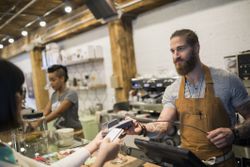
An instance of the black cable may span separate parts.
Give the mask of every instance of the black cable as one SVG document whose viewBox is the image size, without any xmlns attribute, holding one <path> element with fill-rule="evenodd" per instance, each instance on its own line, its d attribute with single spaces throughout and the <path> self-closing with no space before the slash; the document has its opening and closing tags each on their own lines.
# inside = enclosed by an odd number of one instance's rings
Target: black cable
<svg viewBox="0 0 250 167">
<path fill-rule="evenodd" d="M 191 125 L 183 124 L 178 121 L 164 121 L 159 120 L 150 122 L 151 123 L 163 122 L 167 123 L 171 123 L 172 125 L 179 126 L 189 127 L 197 130 L 203 133 L 208 134 L 207 132 L 201 129 Z M 226 157 L 225 156 L 226 154 L 222 149 L 224 161 L 226 161 Z M 144 125 L 142 125 L 139 121 L 138 123 L 140 127 L 141 125 L 141 129 Z"/>
<path fill-rule="evenodd" d="M 164 121 L 159 120 L 150 122 L 151 123 L 163 122 L 167 123 L 171 123 L 172 125 L 179 126 L 189 127 L 197 130 L 203 133 L 207 134 L 207 132 L 201 129 L 191 125 L 183 124 L 178 121 Z M 139 121 L 138 123 L 142 128 L 142 125 Z"/>
</svg>

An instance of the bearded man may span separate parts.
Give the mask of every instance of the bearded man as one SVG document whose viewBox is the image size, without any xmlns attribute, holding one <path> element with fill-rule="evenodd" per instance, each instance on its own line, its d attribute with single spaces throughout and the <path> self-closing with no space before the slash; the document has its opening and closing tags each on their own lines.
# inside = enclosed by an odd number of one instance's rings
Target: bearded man
<svg viewBox="0 0 250 167">
<path fill-rule="evenodd" d="M 165 91 L 162 102 L 164 107 L 157 121 L 166 121 L 164 122 L 156 122 L 143 125 L 134 120 L 134 126 L 130 130 L 129 134 L 141 134 L 145 135 L 151 132 L 169 133 L 172 129 L 171 121 L 180 121 L 180 129 L 181 147 L 191 150 L 196 156 L 204 162 L 211 165 L 211 159 L 213 166 L 220 167 L 235 167 L 235 159 L 232 150 L 232 144 L 237 139 L 241 139 L 248 138 L 250 133 L 250 99 L 244 85 L 238 77 L 224 70 L 206 66 L 201 62 L 199 53 L 200 49 L 200 45 L 196 33 L 188 29 L 174 31 L 170 38 L 170 50 L 172 54 L 176 70 L 181 77 L 175 81 L 172 85 L 168 86 Z M 242 124 L 236 124 L 236 111 L 246 119 Z"/>
</svg>

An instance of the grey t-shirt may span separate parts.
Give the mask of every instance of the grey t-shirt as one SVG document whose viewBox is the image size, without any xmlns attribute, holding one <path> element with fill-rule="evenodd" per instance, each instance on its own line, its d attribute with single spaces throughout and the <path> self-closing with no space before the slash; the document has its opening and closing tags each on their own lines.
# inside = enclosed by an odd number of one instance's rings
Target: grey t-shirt
<svg viewBox="0 0 250 167">
<path fill-rule="evenodd" d="M 68 89 L 66 89 L 60 97 L 58 96 L 56 92 L 53 93 L 51 97 L 52 108 L 52 112 L 59 106 L 61 102 L 65 100 L 69 100 L 73 104 L 70 108 L 65 111 L 59 116 L 54 124 L 55 127 L 58 128 L 65 128 L 65 127 L 69 128 L 80 129 L 82 128 L 81 124 L 79 120 L 78 111 L 78 96 L 76 92 L 72 90 Z"/>
<path fill-rule="evenodd" d="M 217 97 L 219 97 L 223 104 L 231 120 L 233 126 L 236 122 L 235 109 L 240 105 L 249 100 L 248 94 L 243 84 L 239 78 L 235 75 L 224 70 L 211 67 L 209 67 L 214 85 L 215 95 Z M 162 103 L 165 109 L 166 108 L 176 108 L 175 103 L 175 101 L 178 97 L 181 80 L 180 76 L 174 83 L 167 87 L 164 93 Z M 186 81 L 185 88 L 185 97 L 188 98 L 203 98 L 205 93 L 205 86 L 206 86 L 205 82 L 203 78 L 202 77 L 200 81 L 197 85 L 193 85 L 187 82 Z"/>
</svg>

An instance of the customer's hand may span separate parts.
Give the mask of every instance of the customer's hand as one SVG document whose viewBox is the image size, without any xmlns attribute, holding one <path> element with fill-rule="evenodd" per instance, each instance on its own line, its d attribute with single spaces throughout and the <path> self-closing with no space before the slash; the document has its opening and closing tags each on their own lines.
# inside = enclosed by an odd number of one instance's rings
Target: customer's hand
<svg viewBox="0 0 250 167">
<path fill-rule="evenodd" d="M 103 139 L 102 133 L 104 132 L 100 131 L 92 141 L 87 145 L 85 147 L 90 153 L 91 154 L 96 151 L 99 147 Z"/>
<path fill-rule="evenodd" d="M 100 131 L 96 136 L 91 142 L 95 143 L 98 147 L 98 149 L 103 139 L 103 131 Z"/>
<path fill-rule="evenodd" d="M 94 166 L 96 167 L 103 166 L 105 162 L 113 159 L 116 158 L 117 155 L 119 151 L 120 145 L 121 140 L 119 139 L 118 138 L 111 142 L 109 138 L 105 138 L 102 142 L 101 144 L 98 152 L 96 161 Z"/>
<path fill-rule="evenodd" d="M 207 138 L 218 148 L 222 148 L 226 146 L 231 145 L 233 143 L 234 137 L 232 130 L 229 128 L 218 128 L 209 132 L 208 133 Z"/>
</svg>

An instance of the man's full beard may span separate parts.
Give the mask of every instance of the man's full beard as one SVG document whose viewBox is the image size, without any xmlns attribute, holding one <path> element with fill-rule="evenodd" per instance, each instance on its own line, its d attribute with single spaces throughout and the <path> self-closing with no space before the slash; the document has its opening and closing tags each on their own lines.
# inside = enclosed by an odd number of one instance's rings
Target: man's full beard
<svg viewBox="0 0 250 167">
<path fill-rule="evenodd" d="M 181 59 L 180 57 L 175 60 L 174 62 L 176 69 L 176 70 L 178 74 L 183 76 L 186 75 L 194 69 L 197 63 L 197 56 L 196 58 L 195 54 L 193 50 L 192 52 L 189 59 L 185 61 L 186 60 Z M 179 61 L 183 61 L 183 64 L 177 67 L 176 65 L 176 61 L 177 62 Z"/>
</svg>

